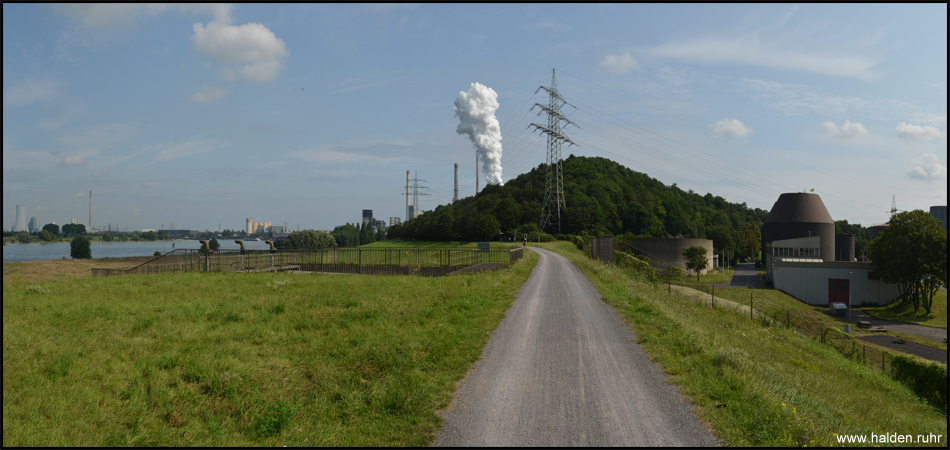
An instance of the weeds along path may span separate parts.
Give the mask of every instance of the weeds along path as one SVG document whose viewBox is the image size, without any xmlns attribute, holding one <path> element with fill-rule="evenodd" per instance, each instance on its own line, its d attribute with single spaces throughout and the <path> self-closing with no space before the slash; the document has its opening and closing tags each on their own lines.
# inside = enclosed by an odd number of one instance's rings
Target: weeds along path
<svg viewBox="0 0 950 450">
<path fill-rule="evenodd" d="M 635 341 L 634 336 L 615 311 L 603 302 L 599 293 L 579 270 L 565 258 L 549 251 L 533 248 L 540 256 L 540 260 L 499 327 L 493 334 L 480 360 L 461 383 L 449 408 L 443 412 L 444 423 L 433 445 L 440 446 L 711 446 L 719 443 L 702 425 L 690 404 L 686 402 Z"/>
</svg>

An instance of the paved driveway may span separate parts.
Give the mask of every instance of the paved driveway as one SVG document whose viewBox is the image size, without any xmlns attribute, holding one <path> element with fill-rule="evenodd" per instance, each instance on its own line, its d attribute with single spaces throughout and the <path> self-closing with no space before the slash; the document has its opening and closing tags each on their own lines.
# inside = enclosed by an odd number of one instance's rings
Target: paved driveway
<svg viewBox="0 0 950 450">
<path fill-rule="evenodd" d="M 858 308 L 852 309 L 852 321 L 855 323 L 859 321 L 866 321 L 870 322 L 872 326 L 884 326 L 891 330 L 900 332 L 939 342 L 946 342 L 948 335 L 946 328 L 937 328 L 903 322 L 878 319 L 871 316 L 863 312 Z M 844 321 L 848 321 L 845 316 Z"/>
</svg>

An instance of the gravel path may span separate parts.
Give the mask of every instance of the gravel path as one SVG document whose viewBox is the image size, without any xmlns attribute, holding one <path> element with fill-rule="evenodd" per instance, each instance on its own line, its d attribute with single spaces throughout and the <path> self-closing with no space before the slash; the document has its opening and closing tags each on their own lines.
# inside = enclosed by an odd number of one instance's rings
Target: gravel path
<svg viewBox="0 0 950 450">
<path fill-rule="evenodd" d="M 541 255 L 538 264 L 497 330 L 493 334 L 480 360 L 461 383 L 449 408 L 441 413 L 445 421 L 433 445 L 440 446 L 714 446 L 720 442 L 702 425 L 693 410 L 673 386 L 665 383 L 665 376 L 634 341 L 633 334 L 579 270 L 563 257 L 552 252 L 532 248 Z"/>
</svg>

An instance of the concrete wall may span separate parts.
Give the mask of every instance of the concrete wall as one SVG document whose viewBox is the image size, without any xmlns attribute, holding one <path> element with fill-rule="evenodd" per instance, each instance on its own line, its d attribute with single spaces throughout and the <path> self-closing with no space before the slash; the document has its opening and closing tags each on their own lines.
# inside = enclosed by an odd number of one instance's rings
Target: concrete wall
<svg viewBox="0 0 950 450">
<path fill-rule="evenodd" d="M 808 304 L 822 306 L 829 305 L 829 279 L 851 279 L 851 300 L 854 306 L 869 305 L 883 305 L 900 296 L 898 285 L 884 283 L 878 280 L 871 280 L 868 275 L 871 271 L 870 263 L 846 262 L 818 263 L 772 261 L 772 278 L 774 287 Z"/>
<path fill-rule="evenodd" d="M 707 252 L 707 270 L 701 271 L 702 275 L 712 268 L 713 258 L 713 241 L 706 239 L 674 239 L 652 238 L 640 238 L 632 240 L 632 245 L 637 249 L 645 253 L 649 256 L 655 258 L 687 271 L 683 255 L 683 251 L 687 248 L 693 246 L 701 246 L 706 248 Z"/>
</svg>

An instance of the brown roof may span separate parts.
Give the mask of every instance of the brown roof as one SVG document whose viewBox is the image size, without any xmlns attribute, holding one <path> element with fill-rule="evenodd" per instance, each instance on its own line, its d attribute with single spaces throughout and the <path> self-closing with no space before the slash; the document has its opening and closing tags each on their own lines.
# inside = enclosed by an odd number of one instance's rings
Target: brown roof
<svg viewBox="0 0 950 450">
<path fill-rule="evenodd" d="M 805 193 L 783 193 L 774 204 L 765 222 L 794 223 L 835 223 L 826 208 L 821 199 L 817 194 Z"/>
</svg>

